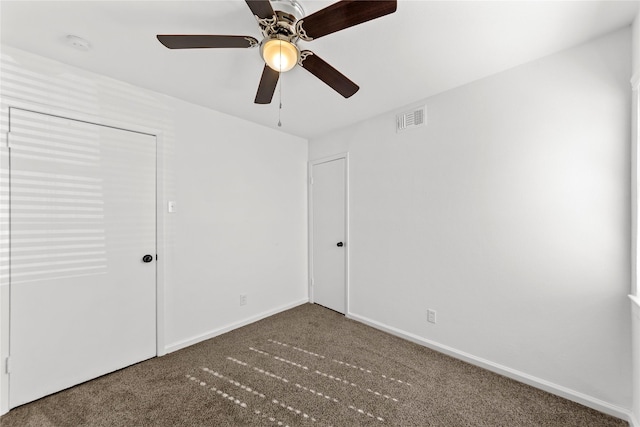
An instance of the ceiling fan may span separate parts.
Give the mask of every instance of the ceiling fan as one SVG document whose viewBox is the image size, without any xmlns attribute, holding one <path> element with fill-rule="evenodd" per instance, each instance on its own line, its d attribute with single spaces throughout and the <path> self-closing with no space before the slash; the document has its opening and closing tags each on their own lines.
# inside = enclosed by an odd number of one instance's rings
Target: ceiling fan
<svg viewBox="0 0 640 427">
<path fill-rule="evenodd" d="M 289 70 L 298 65 L 317 77 L 347 99 L 358 91 L 358 86 L 310 50 L 299 50 L 296 44 L 298 40 L 311 41 L 332 33 L 396 12 L 397 1 L 372 0 L 341 0 L 308 16 L 304 16 L 304 11 L 296 0 L 244 0 L 255 17 L 262 33 L 262 42 L 251 36 L 221 35 L 157 35 L 158 40 L 166 47 L 172 49 L 217 48 L 251 48 L 260 47 L 260 52 L 265 64 L 254 103 L 260 104 L 270 104 L 281 73 Z"/>
</svg>

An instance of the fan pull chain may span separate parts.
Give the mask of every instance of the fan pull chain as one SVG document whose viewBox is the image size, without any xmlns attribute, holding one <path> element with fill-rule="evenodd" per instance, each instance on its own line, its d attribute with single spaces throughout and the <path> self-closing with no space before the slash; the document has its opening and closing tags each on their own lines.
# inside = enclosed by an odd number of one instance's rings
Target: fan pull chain
<svg viewBox="0 0 640 427">
<path fill-rule="evenodd" d="M 282 126 L 281 119 L 282 101 L 282 92 L 281 88 L 282 86 L 282 82 L 280 82 L 280 89 L 279 93 L 280 99 L 279 104 L 278 119 L 278 127 L 280 127 Z"/>
<path fill-rule="evenodd" d="M 280 64 L 279 62 L 280 68 L 279 90 L 279 102 L 278 121 L 278 127 L 282 126 L 281 120 L 282 100 L 282 45 L 281 41 L 279 45 L 280 51 Z"/>
</svg>

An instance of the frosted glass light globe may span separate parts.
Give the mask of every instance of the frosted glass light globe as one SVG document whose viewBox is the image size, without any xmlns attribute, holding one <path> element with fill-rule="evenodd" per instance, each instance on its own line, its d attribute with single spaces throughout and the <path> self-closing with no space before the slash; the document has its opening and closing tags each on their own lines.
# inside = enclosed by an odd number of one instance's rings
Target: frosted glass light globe
<svg viewBox="0 0 640 427">
<path fill-rule="evenodd" d="M 262 46 L 262 55 L 265 62 L 273 71 L 284 72 L 291 70 L 297 63 L 299 56 L 299 51 L 295 45 L 285 40 L 272 39 L 265 42 Z"/>
</svg>

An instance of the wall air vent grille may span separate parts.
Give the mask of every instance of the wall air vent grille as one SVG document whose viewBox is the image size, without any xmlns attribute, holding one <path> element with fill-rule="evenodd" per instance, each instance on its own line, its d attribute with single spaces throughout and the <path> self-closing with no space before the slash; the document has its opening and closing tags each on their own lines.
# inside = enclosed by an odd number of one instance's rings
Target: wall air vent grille
<svg viewBox="0 0 640 427">
<path fill-rule="evenodd" d="M 400 132 L 410 128 L 420 127 L 425 125 L 426 121 L 426 108 L 427 107 L 424 106 L 405 112 L 396 116 L 396 128 L 397 132 Z"/>
</svg>

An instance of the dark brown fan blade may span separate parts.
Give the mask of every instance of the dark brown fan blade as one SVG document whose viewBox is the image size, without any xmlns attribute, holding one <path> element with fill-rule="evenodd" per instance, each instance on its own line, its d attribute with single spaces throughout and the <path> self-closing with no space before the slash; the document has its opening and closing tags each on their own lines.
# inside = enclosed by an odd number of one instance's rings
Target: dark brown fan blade
<svg viewBox="0 0 640 427">
<path fill-rule="evenodd" d="M 279 72 L 273 70 L 265 64 L 261 79 L 259 85 L 255 100 L 254 102 L 257 104 L 267 104 L 271 103 L 272 98 L 279 79 Z"/>
<path fill-rule="evenodd" d="M 247 36 L 215 35 L 157 35 L 158 40 L 166 47 L 172 49 L 212 48 L 248 48 L 258 46 L 258 40 L 253 37 Z"/>
<path fill-rule="evenodd" d="M 386 15 L 395 12 L 397 8 L 397 0 L 390 1 L 376 0 L 372 1 L 356 0 L 342 0 L 303 18 L 298 22 L 297 27 L 298 35 L 304 40 L 309 41 Z"/>
<path fill-rule="evenodd" d="M 273 17 L 275 14 L 273 9 L 269 0 L 245 0 L 250 9 L 253 14 L 259 18 L 264 19 Z"/>
<path fill-rule="evenodd" d="M 308 71 L 317 77 L 344 97 L 348 98 L 354 94 L 359 90 L 359 87 L 353 82 L 311 51 L 306 50 L 301 52 L 301 66 Z"/>
</svg>

